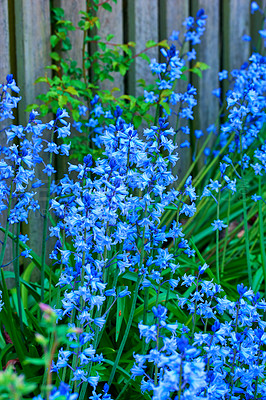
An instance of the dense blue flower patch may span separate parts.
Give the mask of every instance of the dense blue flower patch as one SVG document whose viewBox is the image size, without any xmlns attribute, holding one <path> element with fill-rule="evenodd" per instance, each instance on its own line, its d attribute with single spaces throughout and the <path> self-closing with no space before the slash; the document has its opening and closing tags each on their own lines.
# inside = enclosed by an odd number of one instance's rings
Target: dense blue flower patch
<svg viewBox="0 0 266 400">
<path fill-rule="evenodd" d="M 195 87 L 189 84 L 185 93 L 174 92 L 174 82 L 182 76 L 186 64 L 197 57 L 195 48 L 184 54 L 173 45 L 167 50 L 163 49 L 164 62 L 151 61 L 150 68 L 155 77 L 157 89 L 144 92 L 144 103 L 158 103 L 162 91 L 166 91 L 157 123 L 145 129 L 141 137 L 133 125 L 125 121 L 122 108 L 107 111 L 97 95 L 90 103 L 90 110 L 84 105 L 79 107 L 80 116 L 85 117 L 84 122 L 74 122 L 74 128 L 81 131 L 86 124 L 94 132 L 93 140 L 102 152 L 101 157 L 84 156 L 83 163 L 68 163 L 68 171 L 58 183 L 52 181 L 55 170 L 54 157 L 69 155 L 71 146 L 61 141 L 70 136 L 69 116 L 66 110 L 59 109 L 54 120 L 42 124 L 36 111 L 31 111 L 26 127 L 10 124 L 5 130 L 8 144 L 0 149 L 0 210 L 8 214 L 3 245 L 4 250 L 9 232 L 15 224 L 27 223 L 33 212 L 41 213 L 36 194 L 47 183 L 47 211 L 52 214 L 49 236 L 55 239 L 55 246 L 49 256 L 52 268 L 56 273 L 55 294 L 49 307 L 41 305 L 47 320 L 55 318 L 55 331 L 49 331 L 50 339 L 60 327 L 66 326 L 58 351 L 54 349 L 45 370 L 51 382 L 58 386 L 48 389 L 47 399 L 81 399 L 111 399 L 113 395 L 112 387 L 131 329 L 138 330 L 136 349 L 132 349 L 131 365 L 120 369 L 145 397 L 155 400 L 228 399 L 236 400 L 266 399 L 265 366 L 266 358 L 265 301 L 259 293 L 241 283 L 237 284 L 236 295 L 225 284 L 222 288 L 219 246 L 221 234 L 228 230 L 229 222 L 219 218 L 222 201 L 236 195 L 247 174 L 254 180 L 266 176 L 266 147 L 263 133 L 265 118 L 266 58 L 255 52 L 243 67 L 230 73 L 224 70 L 219 73 L 219 80 L 232 79 L 231 86 L 226 95 L 228 120 L 220 125 L 214 157 L 219 157 L 219 168 L 200 191 L 195 187 L 193 174 L 187 176 L 182 186 L 173 171 L 179 159 L 175 142 L 179 133 L 191 134 L 189 125 L 173 129 L 168 122 L 168 116 L 175 113 L 178 119 L 193 120 L 193 107 L 197 104 Z M 184 233 L 184 223 L 197 217 L 199 201 L 206 201 L 216 207 L 216 218 L 207 222 L 216 237 L 216 272 L 205 262 L 190 237 Z M 11 92 L 20 93 L 12 75 L 8 75 L 5 84 L 1 84 L 0 121 L 11 119 L 20 97 L 12 96 Z M 100 345 L 102 337 L 112 335 L 112 317 L 116 311 L 118 317 L 126 307 L 127 311 L 123 336 L 119 338 L 120 325 L 116 322 L 118 347 L 109 361 Z M 206 17 L 204 10 L 199 10 L 195 19 L 189 16 L 184 23 L 186 30 L 184 40 L 196 46 L 205 29 Z M 28 237 L 20 233 L 14 238 L 23 250 L 18 255 L 37 260 L 27 243 Z M 243 200 L 246 247 L 249 254 L 248 221 L 245 208 L 248 194 L 244 193 Z M 259 194 L 253 193 L 250 199 L 261 206 L 264 201 L 259 180 Z M 45 296 L 44 283 L 45 251 L 42 256 L 41 301 Z M 247 253 L 247 267 L 250 286 L 254 283 L 250 258 Z M 174 31 L 170 38 L 182 47 L 178 32 Z M 39 164 L 44 175 L 43 182 L 35 172 Z M 197 129 L 194 133 L 196 141 L 205 134 Z M 206 162 L 211 160 L 211 149 L 205 150 Z M 171 221 L 166 225 L 165 216 L 168 211 L 172 213 Z M 107 122 L 101 126 L 97 120 L 104 114 Z M 257 3 L 252 1 L 251 12 L 259 11 Z M 211 126 L 206 133 L 217 135 L 215 127 Z M 108 376 L 103 374 L 102 365 L 109 366 Z M 41 400 L 45 397 L 42 392 L 33 399 Z M 48 130 L 51 140 L 47 141 L 43 136 Z M 0 300 L 0 311 L 5 308 L 5 301 Z M 1 270 L 5 252 L 1 251 Z M 190 142 L 183 142 L 180 147 L 188 147 Z M 138 307 L 138 323 L 134 319 Z M 219 89 L 213 94 L 219 98 Z M 177 103 L 179 112 L 173 111 Z M 48 152 L 48 162 L 43 159 Z"/>
</svg>

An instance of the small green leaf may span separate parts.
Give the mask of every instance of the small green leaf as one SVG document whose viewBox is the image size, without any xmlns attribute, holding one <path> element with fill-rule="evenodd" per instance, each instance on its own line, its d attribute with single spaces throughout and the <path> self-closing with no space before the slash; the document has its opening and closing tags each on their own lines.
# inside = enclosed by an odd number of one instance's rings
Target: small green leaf
<svg viewBox="0 0 266 400">
<path fill-rule="evenodd" d="M 200 69 L 202 71 L 209 69 L 210 69 L 210 66 L 207 64 L 203 62 L 199 62 L 199 60 L 195 65 L 194 67 Z"/>
<path fill-rule="evenodd" d="M 110 41 L 114 36 L 113 34 L 109 34 L 108 36 L 107 34 L 106 41 Z"/>
<path fill-rule="evenodd" d="M 142 117 L 138 115 L 135 115 L 133 118 L 133 123 L 136 129 L 137 128 L 140 126 L 140 125 L 142 121 Z"/>
<path fill-rule="evenodd" d="M 65 88 L 65 92 L 70 93 L 70 94 L 78 96 L 79 94 L 76 89 L 72 86 L 69 86 L 69 88 L 68 86 L 66 90 Z"/>
<path fill-rule="evenodd" d="M 146 55 L 148 54 L 143 53 L 138 56 L 139 57 L 143 59 L 149 63 L 150 63 L 150 58 Z"/>
<path fill-rule="evenodd" d="M 40 107 L 40 111 L 42 116 L 46 115 L 48 113 L 49 109 L 47 105 L 46 104 L 42 104 Z"/>
<path fill-rule="evenodd" d="M 50 42 L 52 47 L 55 47 L 58 43 L 60 39 L 55 35 L 52 35 L 50 38 Z"/>
<path fill-rule="evenodd" d="M 56 52 L 51 52 L 50 55 L 50 57 L 56 61 L 59 61 L 60 59 L 60 57 L 58 53 Z"/>
<path fill-rule="evenodd" d="M 53 64 L 50 66 L 46 66 L 45 69 L 50 69 L 54 70 L 58 72 L 59 71 L 59 67 L 57 65 Z"/>
<path fill-rule="evenodd" d="M 118 66 L 120 74 L 123 76 L 125 75 L 128 69 L 124 64 L 119 64 L 119 68 Z"/>
<path fill-rule="evenodd" d="M 39 108 L 39 105 L 34 103 L 33 104 L 29 104 L 26 108 L 25 110 L 26 112 L 30 112 L 35 109 Z"/>
<path fill-rule="evenodd" d="M 40 78 L 36 79 L 34 83 L 36 84 L 37 83 L 42 82 L 46 82 L 47 84 L 47 78 L 45 77 L 38 77 Z"/>
<path fill-rule="evenodd" d="M 159 103 L 164 109 L 169 116 L 171 114 L 171 110 L 169 104 L 163 101 L 159 101 L 161 102 Z"/>
<path fill-rule="evenodd" d="M 182 74 L 180 77 L 181 80 L 187 81 L 188 79 L 186 75 Z"/>
<path fill-rule="evenodd" d="M 68 100 L 67 96 L 63 95 L 60 95 L 58 98 L 58 104 L 60 108 L 64 108 L 62 107 L 67 104 Z"/>
<path fill-rule="evenodd" d="M 170 89 L 166 89 L 162 91 L 160 96 L 162 97 L 160 98 L 164 98 L 167 97 L 172 94 L 173 91 Z"/>
<path fill-rule="evenodd" d="M 110 4 L 108 3 L 103 3 L 102 6 L 104 9 L 110 12 L 112 12 L 112 8 Z"/>
<path fill-rule="evenodd" d="M 189 70 L 189 71 L 197 75 L 201 78 L 202 78 L 202 74 L 201 70 L 195 67 L 190 69 Z"/>
<path fill-rule="evenodd" d="M 157 44 L 154 40 L 150 40 L 146 42 L 145 47 L 148 48 L 156 46 Z"/>
<path fill-rule="evenodd" d="M 161 48 L 162 47 L 169 49 L 170 48 L 168 43 L 166 39 L 164 40 L 159 42 L 158 44 Z"/>
</svg>

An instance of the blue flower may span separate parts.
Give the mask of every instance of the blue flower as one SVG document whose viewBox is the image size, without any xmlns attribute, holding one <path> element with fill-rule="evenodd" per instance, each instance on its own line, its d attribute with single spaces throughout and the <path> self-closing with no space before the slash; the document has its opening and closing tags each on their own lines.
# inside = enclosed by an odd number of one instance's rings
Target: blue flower
<svg viewBox="0 0 266 400">
<path fill-rule="evenodd" d="M 229 225 L 223 224 L 225 223 L 221 220 L 220 219 L 216 220 L 212 223 L 210 224 L 213 226 L 213 230 L 217 230 L 221 231 L 222 229 L 227 227 Z"/>
</svg>

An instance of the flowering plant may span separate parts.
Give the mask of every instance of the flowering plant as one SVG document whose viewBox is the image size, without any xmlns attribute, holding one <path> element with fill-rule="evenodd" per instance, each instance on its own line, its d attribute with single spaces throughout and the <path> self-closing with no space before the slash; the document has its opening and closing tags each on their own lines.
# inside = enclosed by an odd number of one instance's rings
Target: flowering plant
<svg viewBox="0 0 266 400">
<path fill-rule="evenodd" d="M 256 52 L 244 67 L 232 73 L 233 81 L 226 98 L 228 118 L 220 127 L 213 159 L 207 157 L 205 166 L 199 176 L 194 176 L 194 166 L 204 150 L 199 151 L 181 182 L 173 172 L 178 160 L 176 137 L 180 132 L 189 133 L 189 126 L 179 126 L 180 119 L 193 119 L 193 108 L 196 103 L 196 89 L 189 84 L 185 93 L 175 93 L 173 83 L 182 76 L 184 64 L 195 56 L 195 50 L 183 54 L 174 46 L 162 52 L 166 62 L 151 61 L 150 67 L 156 78 L 154 90 L 144 92 L 145 102 L 155 103 L 157 110 L 154 124 L 145 129 L 141 138 L 131 121 L 123 118 L 123 109 L 119 107 L 104 110 L 98 95 L 90 101 L 91 116 L 106 114 L 105 126 L 95 123 L 94 142 L 101 150 L 101 157 L 95 159 L 88 153 L 79 164 L 68 163 L 68 171 L 58 183 L 53 182 L 54 157 L 69 155 L 70 145 L 59 141 L 70 135 L 69 113 L 64 109 L 58 109 L 54 120 L 42 124 L 36 111 L 31 112 L 26 127 L 11 124 L 6 128 L 7 146 L 1 148 L 0 174 L 1 194 L 1 211 L 7 211 L 6 225 L 0 227 L 4 235 L 0 257 L 1 273 L 1 290 L 2 364 L 12 361 L 29 382 L 35 379 L 39 392 L 31 385 L 20 391 L 21 396 L 35 390 L 33 399 L 100 399 L 123 398 L 130 389 L 132 399 L 142 395 L 145 399 L 162 400 L 171 399 L 266 399 L 265 368 L 265 320 L 266 303 L 258 290 L 266 291 L 266 261 L 264 245 L 263 210 L 264 206 L 263 181 L 265 177 L 265 58 Z M 28 236 L 20 233 L 20 224 L 28 222 L 34 213 L 40 213 L 43 219 L 43 236 L 41 257 L 27 246 Z M 11 119 L 20 97 L 12 96 L 10 92 L 20 93 L 12 75 L 8 75 L 6 83 L 1 85 L 0 120 Z M 185 42 L 198 43 L 206 22 L 205 10 L 199 10 L 195 18 L 186 19 Z M 4 257 L 8 237 L 14 241 L 14 269 L 15 289 L 8 290 L 5 279 L 10 276 L 5 271 Z M 18 261 L 20 257 L 30 258 L 41 271 L 40 285 L 20 274 Z M 42 211 L 35 197 L 46 180 L 46 207 Z M 245 283 L 233 284 L 231 265 L 242 269 L 239 275 Z M 179 107 L 175 129 L 170 126 L 168 118 L 177 102 Z M 55 242 L 47 264 L 46 255 L 48 237 Z M 43 165 L 44 180 L 37 178 L 35 172 L 37 164 Z M 231 210 L 231 202 L 240 188 L 242 193 Z M 238 236 L 234 242 L 230 225 L 234 222 Z M 40 324 L 39 302 L 46 322 Z M 206 143 L 216 128 L 210 127 Z M 197 140 L 204 133 L 198 130 L 195 134 Z M 174 32 L 171 39 L 179 40 L 178 34 Z M 80 115 L 89 111 L 80 106 Z M 51 135 L 46 141 L 45 130 Z M 229 76 L 223 71 L 221 79 Z M 43 156 L 48 152 L 48 162 Z M 250 221 L 256 215 L 252 226 Z"/>
</svg>

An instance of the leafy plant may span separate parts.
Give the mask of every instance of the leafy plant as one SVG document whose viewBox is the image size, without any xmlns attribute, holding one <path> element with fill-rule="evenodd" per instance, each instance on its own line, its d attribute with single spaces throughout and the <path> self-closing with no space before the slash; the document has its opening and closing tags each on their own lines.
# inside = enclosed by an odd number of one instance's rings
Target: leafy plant
<svg viewBox="0 0 266 400">
<path fill-rule="evenodd" d="M 54 158 L 60 154 L 69 156 L 70 144 L 58 143 L 70 135 L 69 113 L 64 109 L 57 109 L 54 121 L 42 124 L 36 111 L 31 111 L 27 127 L 11 125 L 6 129 L 7 146 L 0 149 L 1 210 L 7 210 L 6 224 L 0 228 L 5 233 L 0 255 L 1 275 L 1 362 L 3 366 L 13 363 L 18 374 L 24 373 L 26 383 L 7 369 L 2 376 L 9 376 L 10 386 L 3 388 L 10 396 L 16 391 L 12 382 L 18 382 L 17 396 L 40 394 L 34 399 L 100 399 L 123 398 L 130 392 L 130 398 L 161 399 L 264 399 L 266 395 L 265 372 L 265 300 L 259 292 L 265 292 L 266 273 L 264 227 L 265 196 L 263 183 L 265 178 L 265 58 L 256 52 L 246 65 L 234 73 L 231 87 L 226 96 L 227 118 L 218 129 L 216 148 L 198 175 L 195 166 L 204 151 L 215 127 L 210 128 L 203 148 L 194 153 L 194 159 L 183 180 L 178 180 L 172 171 L 178 160 L 175 143 L 179 132 L 189 133 L 189 126 L 179 122 L 192 119 L 197 90 L 189 84 L 185 93 L 175 93 L 175 81 L 182 78 L 186 62 L 193 56 L 193 52 L 182 54 L 173 46 L 162 52 L 164 62 L 151 61 L 150 66 L 155 78 L 154 90 L 144 89 L 144 99 L 156 106 L 155 121 L 140 136 L 122 108 L 113 105 L 107 110 L 98 94 L 90 100 L 90 114 L 93 121 L 108 113 L 104 123 L 97 121 L 93 127 L 95 147 L 99 148 L 98 153 L 88 154 L 77 164 L 69 163 L 68 173 L 56 184 L 52 179 Z M 41 255 L 35 254 L 27 245 L 27 236 L 20 233 L 20 223 L 27 220 L 40 209 L 34 195 L 44 183 L 34 175 L 39 163 L 44 165 L 43 171 L 46 183 L 46 203 Z M 6 84 L 1 85 L 0 120 L 10 119 L 19 99 L 9 92 L 19 92 L 12 75 L 8 75 Z M 203 32 L 206 20 L 204 10 L 199 10 L 195 19 L 190 17 L 184 22 L 187 28 L 185 39 L 195 45 Z M 14 273 L 6 272 L 3 263 L 8 236 L 14 241 Z M 48 265 L 45 258 L 49 219 L 51 225 L 48 235 L 56 241 Z M 17 261 L 18 257 L 31 258 L 31 263 L 21 276 Z M 29 279 L 34 264 L 41 270 L 41 283 L 35 283 Z M 169 126 L 168 116 L 177 104 L 175 129 Z M 15 277 L 16 286 L 8 291 L 5 280 L 9 277 Z M 78 111 L 81 116 L 88 111 L 83 104 L 79 104 Z M 44 130 L 50 131 L 50 141 L 43 139 Z M 43 161 L 43 152 L 49 152 L 48 164 Z M 204 133 L 199 130 L 194 133 L 197 140 Z M 203 70 L 205 65 L 196 63 L 194 67 Z M 39 302 L 45 319 L 40 319 Z M 179 41 L 177 33 L 173 33 L 172 38 Z M 80 126 L 87 123 L 85 117 Z"/>
</svg>

